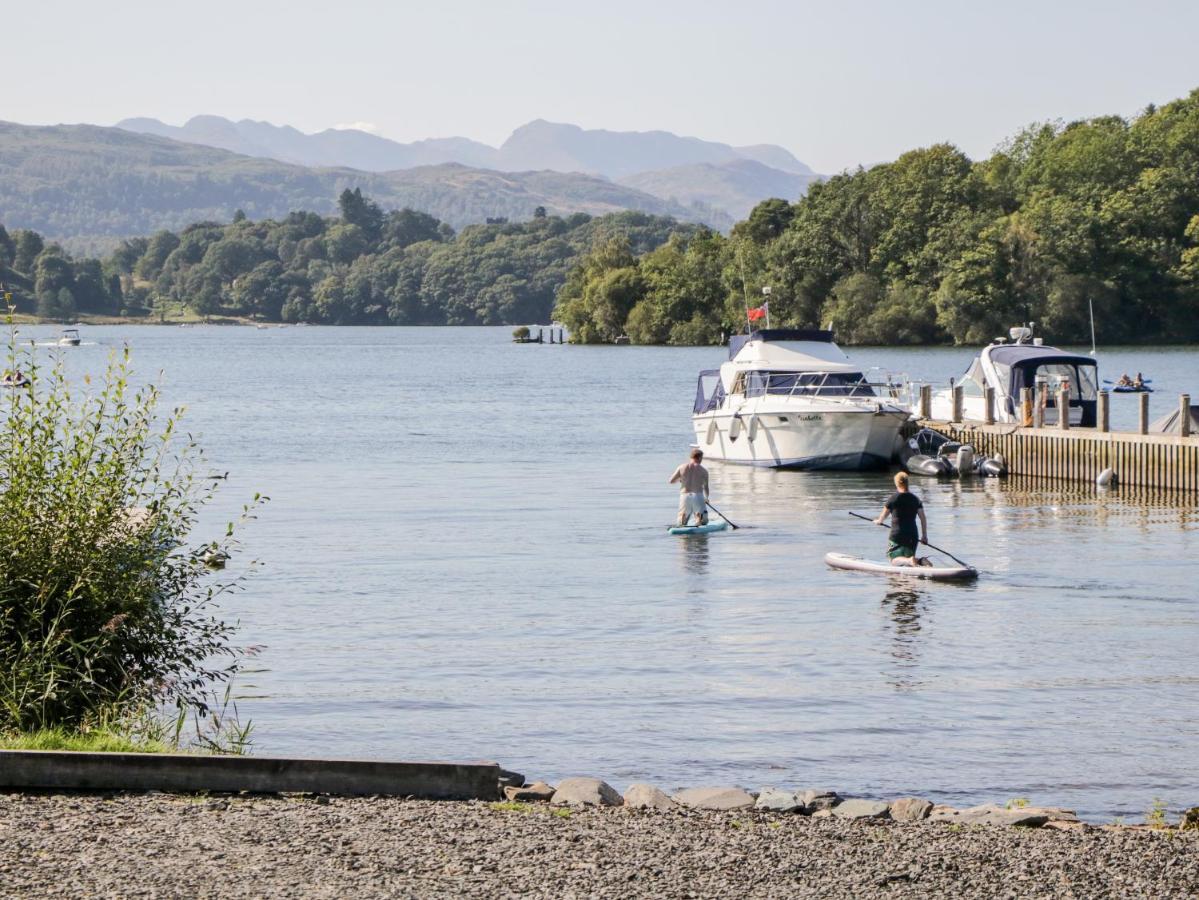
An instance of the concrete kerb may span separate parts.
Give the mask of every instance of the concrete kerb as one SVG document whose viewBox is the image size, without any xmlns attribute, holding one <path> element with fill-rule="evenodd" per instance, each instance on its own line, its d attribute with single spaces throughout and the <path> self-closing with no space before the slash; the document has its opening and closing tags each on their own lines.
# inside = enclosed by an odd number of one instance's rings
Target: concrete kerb
<svg viewBox="0 0 1199 900">
<path fill-rule="evenodd" d="M 270 757 L 0 750 L 0 790 L 87 790 L 191 792 L 318 793 L 337 795 L 373 795 L 408 796 L 424 799 L 498 799 L 500 768 L 496 763 L 394 762 L 284 758 Z"/>
</svg>

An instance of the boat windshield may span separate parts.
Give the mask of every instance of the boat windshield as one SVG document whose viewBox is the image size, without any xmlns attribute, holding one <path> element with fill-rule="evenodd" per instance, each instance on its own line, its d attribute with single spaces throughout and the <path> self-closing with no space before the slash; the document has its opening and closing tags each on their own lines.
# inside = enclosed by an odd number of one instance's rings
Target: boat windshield
<svg viewBox="0 0 1199 900">
<path fill-rule="evenodd" d="M 738 374 L 732 393 L 744 393 L 746 397 L 773 395 L 819 396 L 823 397 L 836 396 L 871 397 L 876 396 L 875 391 L 860 372 L 840 373 L 804 373 L 755 370 Z"/>
<path fill-rule="evenodd" d="M 1073 400 L 1092 401 L 1096 400 L 1098 391 L 1097 376 L 1097 368 L 1083 365 L 1061 364 L 1051 364 L 1037 367 L 1035 371 L 1035 384 L 1047 384 L 1050 391 L 1055 393 L 1064 383 L 1069 385 Z"/>
</svg>

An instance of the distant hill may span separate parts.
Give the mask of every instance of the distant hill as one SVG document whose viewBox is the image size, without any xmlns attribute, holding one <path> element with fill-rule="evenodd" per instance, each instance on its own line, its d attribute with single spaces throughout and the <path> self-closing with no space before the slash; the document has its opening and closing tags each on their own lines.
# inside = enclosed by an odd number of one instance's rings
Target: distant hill
<svg viewBox="0 0 1199 900">
<path fill-rule="evenodd" d="M 805 193 L 809 184 L 818 177 L 813 174 L 791 174 L 749 159 L 739 159 L 718 164 L 702 163 L 639 173 L 619 179 L 619 183 L 655 196 L 695 208 L 714 208 L 729 212 L 736 219 L 745 219 L 754 206 L 764 198 L 772 197 L 795 201 Z"/>
<path fill-rule="evenodd" d="M 587 174 L 617 180 L 629 186 L 637 175 L 643 190 L 664 200 L 694 198 L 710 205 L 692 214 L 701 218 L 740 218 L 757 202 L 777 195 L 796 199 L 818 175 L 784 148 L 768 144 L 740 147 L 660 131 L 628 132 L 583 129 L 574 125 L 537 120 L 517 128 L 499 149 L 461 137 L 424 140 L 407 144 L 352 129 L 305 134 L 292 127 L 248 120 L 235 122 L 216 116 L 196 116 L 181 126 L 171 126 L 150 118 L 127 119 L 117 124 L 119 128 L 307 166 L 347 167 L 368 172 L 383 172 L 450 163 L 507 172 L 546 171 Z M 770 171 L 753 170 L 736 164 L 752 162 Z M 799 192 L 787 176 L 801 177 Z"/>
<path fill-rule="evenodd" d="M 540 205 L 552 214 L 584 212 L 596 215 L 627 209 L 705 223 L 722 230 L 731 227 L 732 219 L 720 212 L 701 212 L 595 176 L 551 172 L 505 173 L 450 164 L 374 173 L 345 168 L 311 168 L 117 128 L 81 125 L 39 127 L 0 122 L 0 216 L 7 228 L 32 228 L 55 240 L 70 239 L 74 248 L 94 250 L 111 246 L 113 238 L 145 234 L 163 228 L 179 228 L 199 220 L 228 221 L 238 208 L 254 219 L 283 216 L 296 208 L 331 214 L 342 189 L 359 187 L 385 208 L 408 207 L 429 213 L 457 228 L 489 218 L 528 219 Z"/>
</svg>

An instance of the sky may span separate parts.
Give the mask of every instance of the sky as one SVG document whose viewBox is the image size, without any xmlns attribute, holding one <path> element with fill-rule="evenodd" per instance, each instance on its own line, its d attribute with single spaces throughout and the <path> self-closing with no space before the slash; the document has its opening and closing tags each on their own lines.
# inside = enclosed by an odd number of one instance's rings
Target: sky
<svg viewBox="0 0 1199 900">
<path fill-rule="evenodd" d="M 149 116 L 177 125 L 200 112 L 288 124 L 309 132 L 354 122 L 399 141 L 460 135 L 498 146 L 516 126 L 537 118 L 614 130 L 663 130 L 736 144 L 781 144 L 821 173 L 889 160 L 909 149 L 949 140 L 977 159 L 1029 123 L 1110 114 L 1130 115 L 1199 89 L 1199 0 L 1064 0 L 833 2 L 753 0 L 606 0 L 579 4 L 570 0 L 337 0 L 207 0 L 203 4 L 158 0 L 23 2 L 0 0 L 5 35 L 0 119 L 31 124 L 77 123 L 113 124 L 124 117 Z"/>
</svg>

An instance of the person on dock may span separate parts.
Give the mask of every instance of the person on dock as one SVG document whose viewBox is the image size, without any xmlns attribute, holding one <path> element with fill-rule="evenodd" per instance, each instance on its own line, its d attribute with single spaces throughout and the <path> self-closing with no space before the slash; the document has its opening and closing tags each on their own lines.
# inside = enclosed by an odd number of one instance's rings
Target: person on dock
<svg viewBox="0 0 1199 900">
<path fill-rule="evenodd" d="M 678 526 L 686 526 L 691 516 L 695 515 L 698 525 L 706 525 L 708 521 L 707 510 L 707 499 L 709 495 L 709 473 L 702 464 L 703 452 L 698 447 L 691 451 L 689 462 L 680 465 L 674 472 L 669 480 L 671 484 L 680 483 L 680 498 L 678 514 Z"/>
<path fill-rule="evenodd" d="M 917 556 L 918 544 L 927 542 L 927 522 L 923 505 L 919 498 L 909 490 L 909 474 L 901 471 L 894 476 L 896 491 L 886 502 L 875 524 L 884 525 L 887 517 L 891 516 L 888 555 L 893 566 L 930 566 L 928 558 Z"/>
</svg>

